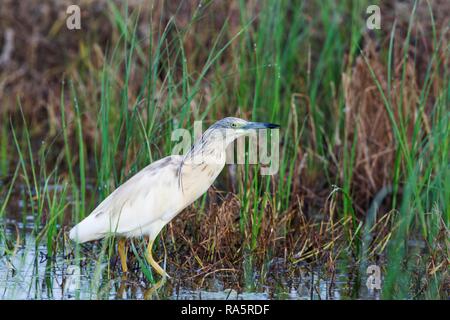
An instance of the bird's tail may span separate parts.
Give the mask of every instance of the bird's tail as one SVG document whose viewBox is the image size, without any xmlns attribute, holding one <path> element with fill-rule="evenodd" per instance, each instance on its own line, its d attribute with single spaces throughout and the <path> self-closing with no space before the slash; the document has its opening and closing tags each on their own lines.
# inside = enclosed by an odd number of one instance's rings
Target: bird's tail
<svg viewBox="0 0 450 320">
<path fill-rule="evenodd" d="M 95 240 L 102 238 L 104 234 L 100 232 L 99 228 L 100 224 L 98 223 L 92 223 L 91 219 L 92 219 L 93 215 L 90 215 L 75 226 L 70 230 L 69 234 L 69 238 L 74 241 L 78 243 L 82 243 Z"/>
</svg>

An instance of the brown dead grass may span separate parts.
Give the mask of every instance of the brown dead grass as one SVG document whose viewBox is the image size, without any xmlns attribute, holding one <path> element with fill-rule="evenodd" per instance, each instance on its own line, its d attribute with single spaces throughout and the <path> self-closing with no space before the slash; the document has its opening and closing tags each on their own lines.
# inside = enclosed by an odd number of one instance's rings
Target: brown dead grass
<svg viewBox="0 0 450 320">
<path fill-rule="evenodd" d="M 424 113 L 419 112 L 419 98 L 428 65 L 434 50 L 432 25 L 428 6 L 425 1 L 421 1 L 418 6 L 415 21 L 412 26 L 406 65 L 404 59 L 404 46 L 413 5 L 401 1 L 385 3 L 381 11 L 388 13 L 383 18 L 383 29 L 385 33 L 381 42 L 367 34 L 364 40 L 363 55 L 357 58 L 355 63 L 342 77 L 346 108 L 346 138 L 350 146 L 356 133 L 358 139 L 355 163 L 353 171 L 353 184 L 352 193 L 357 204 L 362 208 L 368 208 L 371 200 L 376 193 L 392 181 L 395 155 L 398 149 L 391 122 L 382 98 L 367 64 L 371 66 L 384 92 L 388 93 L 388 80 L 387 67 L 382 56 L 383 52 L 388 52 L 390 35 L 395 20 L 397 24 L 394 34 L 395 38 L 393 53 L 393 61 L 390 99 L 396 123 L 403 121 L 409 138 L 413 137 L 413 126 L 420 121 L 421 132 L 428 133 L 430 129 L 429 115 L 436 95 L 430 94 Z M 441 48 L 441 54 L 445 56 L 445 51 L 448 45 L 448 34 L 443 33 L 450 20 L 450 4 L 444 1 L 430 1 L 436 25 L 437 39 L 443 36 L 445 40 Z M 442 86 L 437 78 L 432 84 L 433 88 L 430 92 L 437 93 Z M 403 82 L 403 69 L 405 69 L 405 78 Z"/>
</svg>

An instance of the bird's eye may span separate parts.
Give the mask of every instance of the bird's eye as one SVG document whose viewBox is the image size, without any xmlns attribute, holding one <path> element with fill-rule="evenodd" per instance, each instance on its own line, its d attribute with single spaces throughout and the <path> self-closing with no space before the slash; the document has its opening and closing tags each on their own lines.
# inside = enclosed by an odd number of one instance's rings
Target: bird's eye
<svg viewBox="0 0 450 320">
<path fill-rule="evenodd" d="M 234 129 L 235 127 L 236 129 L 237 125 L 236 123 L 232 123 L 231 125 Z"/>
</svg>

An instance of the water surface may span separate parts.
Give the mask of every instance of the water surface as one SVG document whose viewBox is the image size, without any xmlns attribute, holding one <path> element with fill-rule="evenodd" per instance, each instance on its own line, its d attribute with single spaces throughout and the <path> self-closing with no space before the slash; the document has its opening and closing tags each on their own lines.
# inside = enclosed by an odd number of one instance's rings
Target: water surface
<svg viewBox="0 0 450 320">
<path fill-rule="evenodd" d="M 0 299 L 156 299 L 230 299 L 247 300 L 286 299 L 303 300 L 360 298 L 365 299 L 379 299 L 378 290 L 368 290 L 365 285 L 366 274 L 360 279 L 354 275 L 342 272 L 328 274 L 319 268 L 312 269 L 306 264 L 294 266 L 298 269 L 295 276 L 290 276 L 282 270 L 276 274 L 269 274 L 264 284 L 260 283 L 257 276 L 253 285 L 247 290 L 244 285 L 236 289 L 236 281 L 232 281 L 226 272 L 217 272 L 207 277 L 195 277 L 196 270 L 186 270 L 177 274 L 171 274 L 173 278 L 168 281 L 155 292 L 153 286 L 140 272 L 124 277 L 120 271 L 111 267 L 109 262 L 99 262 L 95 254 L 99 249 L 91 245 L 81 248 L 82 253 L 75 254 L 73 248 L 60 244 L 56 255 L 52 257 L 47 255 L 46 239 L 42 239 L 36 246 L 36 236 L 33 231 L 34 221 L 29 216 L 25 221 L 5 220 L 5 239 L 19 239 L 19 246 L 9 247 L 10 252 L 6 254 L 4 241 L 0 241 Z"/>
</svg>

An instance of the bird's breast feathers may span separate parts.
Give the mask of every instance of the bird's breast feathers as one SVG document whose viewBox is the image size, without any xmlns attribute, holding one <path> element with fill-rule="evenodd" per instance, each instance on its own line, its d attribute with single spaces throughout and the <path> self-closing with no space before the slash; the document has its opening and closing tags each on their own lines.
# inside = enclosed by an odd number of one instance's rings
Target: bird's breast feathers
<svg viewBox="0 0 450 320">
<path fill-rule="evenodd" d="M 224 165 L 214 166 L 203 164 L 184 164 L 181 171 L 179 170 L 183 159 L 182 156 L 170 156 L 157 161 L 144 168 L 115 190 L 84 220 L 77 225 L 73 230 L 84 239 L 94 239 L 99 238 L 110 232 L 123 235 L 139 233 L 139 230 L 148 230 L 153 223 L 162 224 L 167 223 L 185 208 L 206 192 L 222 169 Z M 179 185 L 179 177 L 181 173 L 182 186 Z"/>
</svg>

